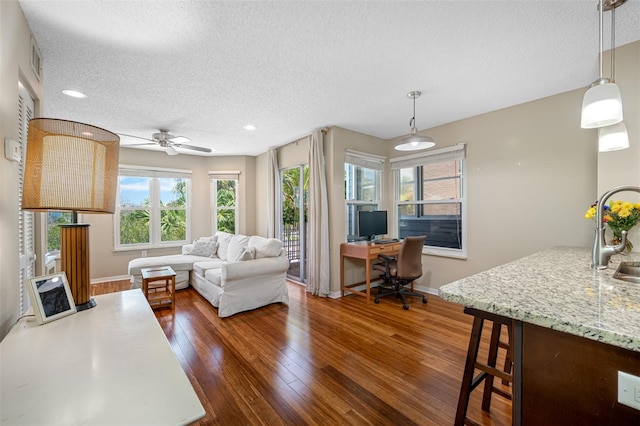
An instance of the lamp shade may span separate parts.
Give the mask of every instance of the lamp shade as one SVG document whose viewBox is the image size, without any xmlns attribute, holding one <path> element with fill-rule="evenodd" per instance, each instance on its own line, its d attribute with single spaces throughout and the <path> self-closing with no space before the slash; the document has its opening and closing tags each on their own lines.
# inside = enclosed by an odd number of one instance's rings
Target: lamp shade
<svg viewBox="0 0 640 426">
<path fill-rule="evenodd" d="M 410 134 L 401 138 L 395 146 L 395 150 L 402 151 L 411 151 L 425 149 L 435 146 L 435 142 L 431 137 L 418 134 L 417 129 L 413 127 Z"/>
<path fill-rule="evenodd" d="M 626 126 L 623 121 L 622 122 L 609 126 L 598 128 L 599 151 L 602 152 L 614 151 L 629 148 L 629 140 Z"/>
<path fill-rule="evenodd" d="M 597 128 L 612 125 L 623 121 L 623 113 L 621 95 L 618 86 L 607 79 L 600 79 L 585 93 L 582 106 L 581 127 L 587 129 Z"/>
<path fill-rule="evenodd" d="M 22 204 L 22 210 L 45 211 L 71 211 L 93 213 L 113 213 L 115 209 L 119 156 L 119 136 L 104 129 L 81 123 L 57 119 L 37 118 L 29 122 Z"/>
</svg>

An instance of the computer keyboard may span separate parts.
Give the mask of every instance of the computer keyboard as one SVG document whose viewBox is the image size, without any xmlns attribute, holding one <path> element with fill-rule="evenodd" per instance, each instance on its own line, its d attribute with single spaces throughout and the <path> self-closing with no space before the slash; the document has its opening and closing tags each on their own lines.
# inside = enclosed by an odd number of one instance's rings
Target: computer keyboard
<svg viewBox="0 0 640 426">
<path fill-rule="evenodd" d="M 372 241 L 377 244 L 385 244 L 394 243 L 400 241 L 397 239 L 381 239 L 377 240 Z"/>
</svg>

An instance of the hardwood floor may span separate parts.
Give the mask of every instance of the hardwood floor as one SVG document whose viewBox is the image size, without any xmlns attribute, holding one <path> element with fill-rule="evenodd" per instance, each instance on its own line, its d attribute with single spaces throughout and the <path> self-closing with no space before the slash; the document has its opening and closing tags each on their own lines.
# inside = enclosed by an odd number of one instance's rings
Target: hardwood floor
<svg viewBox="0 0 640 426">
<path fill-rule="evenodd" d="M 384 298 L 379 305 L 367 305 L 362 297 L 350 296 L 335 300 L 313 297 L 306 293 L 304 287 L 289 282 L 290 305 L 276 304 L 222 319 L 211 305 L 191 288 L 177 292 L 175 313 L 167 309 L 156 311 L 156 315 L 178 359 L 192 383 L 207 413 L 198 424 L 253 425 L 319 425 L 338 424 L 453 425 L 461 378 L 473 319 L 463 313 L 461 306 L 446 302 L 435 296 L 428 296 L 430 302 L 425 306 L 417 298 L 409 300 L 410 310 L 405 312 L 397 300 Z M 510 425 L 511 402 L 494 395 L 490 415 L 480 410 L 482 387 L 473 392 L 468 411 L 468 416 L 483 425 Z M 480 353 L 486 358 L 489 332 L 485 331 Z"/>
</svg>

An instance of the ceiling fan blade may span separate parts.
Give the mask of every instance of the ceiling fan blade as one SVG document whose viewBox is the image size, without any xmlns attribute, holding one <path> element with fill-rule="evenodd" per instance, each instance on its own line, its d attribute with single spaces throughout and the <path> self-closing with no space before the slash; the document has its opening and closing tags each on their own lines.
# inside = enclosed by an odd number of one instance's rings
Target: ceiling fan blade
<svg viewBox="0 0 640 426">
<path fill-rule="evenodd" d="M 122 147 L 131 147 L 138 146 L 153 145 L 157 145 L 157 142 L 153 141 L 145 143 L 127 144 L 121 144 Z"/>
<path fill-rule="evenodd" d="M 194 150 L 209 153 L 213 151 L 209 148 L 201 147 L 192 145 L 182 144 L 174 144 L 175 147 L 177 147 Z"/>
<path fill-rule="evenodd" d="M 134 138 L 141 139 L 149 141 L 156 142 L 152 139 L 151 139 L 143 137 L 132 135 L 120 133 L 117 133 L 118 135 L 128 137 Z"/>
</svg>

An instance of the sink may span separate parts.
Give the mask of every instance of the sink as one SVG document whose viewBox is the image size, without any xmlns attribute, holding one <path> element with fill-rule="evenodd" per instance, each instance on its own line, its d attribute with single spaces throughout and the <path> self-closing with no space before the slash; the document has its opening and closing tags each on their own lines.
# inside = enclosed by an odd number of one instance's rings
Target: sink
<svg viewBox="0 0 640 426">
<path fill-rule="evenodd" d="M 640 262 L 622 262 L 618 267 L 614 273 L 613 278 L 635 283 L 640 283 Z"/>
</svg>

